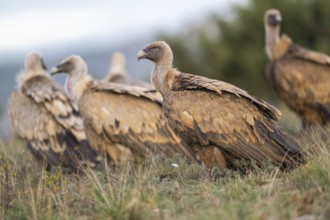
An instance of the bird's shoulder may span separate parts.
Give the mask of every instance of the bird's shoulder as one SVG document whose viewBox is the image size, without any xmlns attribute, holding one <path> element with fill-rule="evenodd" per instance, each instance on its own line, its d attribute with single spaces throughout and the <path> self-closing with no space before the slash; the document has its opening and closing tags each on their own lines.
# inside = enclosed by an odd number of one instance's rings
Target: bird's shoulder
<svg viewBox="0 0 330 220">
<path fill-rule="evenodd" d="M 194 93 L 202 93 L 200 92 L 216 94 L 212 99 L 207 101 L 212 102 L 215 104 L 221 100 L 227 97 L 232 101 L 240 99 L 248 100 L 251 105 L 255 106 L 266 116 L 276 120 L 280 118 L 281 112 L 273 106 L 262 100 L 256 97 L 250 95 L 245 91 L 231 84 L 222 81 L 211 79 L 204 77 L 186 73 L 182 73 L 175 76 L 174 82 L 172 86 L 172 91 L 177 93 L 177 95 L 181 91 L 191 91 Z M 194 94 L 189 101 L 194 106 Z"/>
<path fill-rule="evenodd" d="M 306 48 L 297 44 L 293 43 L 292 43 L 288 46 L 287 51 L 284 57 L 290 57 L 304 60 L 312 62 L 316 64 L 325 65 L 330 66 L 330 58 L 327 54 L 312 50 Z M 285 39 L 285 36 L 283 36 L 282 39 Z M 283 41 L 285 40 L 280 40 Z"/>
<path fill-rule="evenodd" d="M 56 83 L 46 76 L 37 76 L 30 79 L 23 84 L 21 89 L 22 93 L 37 105 L 40 110 L 44 109 L 50 119 L 59 124 L 57 126 L 61 127 L 70 131 L 80 139 L 84 139 L 85 135 L 83 131 L 83 126 L 82 119 L 80 115 L 78 105 L 72 99 L 68 97 L 63 89 Z"/>
<path fill-rule="evenodd" d="M 132 97 L 140 99 L 142 101 L 149 101 L 154 102 L 161 105 L 162 101 L 162 97 L 161 94 L 154 89 L 150 89 L 138 86 L 127 85 L 123 84 L 105 82 L 96 80 L 95 80 L 91 82 L 91 83 L 88 90 L 89 90 L 89 94 L 93 94 L 97 93 L 102 94 L 105 98 L 109 95 L 117 94 L 121 94 L 128 97 Z"/>
</svg>

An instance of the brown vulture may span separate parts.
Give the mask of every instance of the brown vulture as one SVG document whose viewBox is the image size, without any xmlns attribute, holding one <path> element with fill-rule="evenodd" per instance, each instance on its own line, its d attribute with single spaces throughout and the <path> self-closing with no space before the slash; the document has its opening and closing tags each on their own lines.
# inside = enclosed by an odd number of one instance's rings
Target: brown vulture
<svg viewBox="0 0 330 220">
<path fill-rule="evenodd" d="M 217 165 L 222 169 L 229 168 L 237 168 L 236 159 L 254 160 L 259 164 L 266 161 L 270 161 L 282 168 L 292 168 L 304 161 L 303 153 L 299 145 L 275 124 L 274 120 L 277 120 L 281 114 L 279 110 L 267 103 L 255 97 L 251 96 L 245 91 L 230 84 L 224 82 L 182 72 L 172 67 L 173 57 L 172 51 L 169 45 L 163 41 L 158 41 L 150 44 L 138 53 L 138 59 L 148 59 L 154 62 L 155 65 L 152 71 L 152 79 L 154 87 L 163 95 L 163 110 L 171 126 L 183 141 L 186 141 L 208 168 Z"/>
<path fill-rule="evenodd" d="M 280 12 L 275 9 L 265 11 L 264 20 L 266 39 L 266 52 L 270 61 L 266 68 L 266 73 L 267 79 L 277 94 L 287 105 L 290 109 L 298 114 L 302 121 L 304 127 L 316 124 L 326 125 L 330 120 L 330 57 L 325 54 L 309 50 L 293 43 L 291 39 L 286 35 L 280 36 L 280 26 L 282 19 Z"/>
<path fill-rule="evenodd" d="M 124 54 L 120 52 L 116 52 L 112 54 L 110 62 L 110 67 L 109 72 L 105 79 L 106 82 L 109 82 L 123 84 L 127 85 L 138 86 L 150 89 L 154 89 L 154 87 L 149 83 L 129 77 L 125 69 L 126 59 Z"/>
<path fill-rule="evenodd" d="M 78 110 L 78 106 L 70 99 L 67 96 L 60 86 L 54 83 L 46 72 L 46 68 L 42 58 L 38 53 L 33 52 L 26 56 L 24 69 L 17 77 L 18 86 L 17 90 L 12 93 L 8 101 L 8 113 L 14 132 L 26 142 L 28 148 L 39 163 L 46 164 L 48 171 L 52 165 L 56 166 L 60 165 L 74 172 L 80 169 L 82 164 L 93 168 L 100 158 L 95 150 L 93 150 L 86 139 L 83 125 L 83 121 Z"/>
<path fill-rule="evenodd" d="M 121 162 L 134 158 L 144 158 L 151 153 L 161 153 L 170 156 L 176 153 L 181 153 L 191 160 L 195 160 L 194 156 L 188 149 L 182 145 L 180 140 L 175 134 L 168 123 L 161 109 L 162 96 L 156 91 L 144 88 L 94 80 L 88 73 L 87 65 L 80 56 L 73 55 L 65 59 L 57 66 L 52 68 L 52 74 L 63 73 L 67 73 L 66 89 L 75 100 L 77 100 L 81 113 L 84 119 L 85 130 L 89 141 L 99 152 L 108 157 L 113 165 L 120 165 Z"/>
</svg>

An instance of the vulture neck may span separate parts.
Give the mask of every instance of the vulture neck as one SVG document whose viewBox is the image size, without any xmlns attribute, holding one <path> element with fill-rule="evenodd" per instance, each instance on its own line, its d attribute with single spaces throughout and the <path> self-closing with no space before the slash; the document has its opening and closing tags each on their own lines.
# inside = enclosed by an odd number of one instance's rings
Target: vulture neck
<svg viewBox="0 0 330 220">
<path fill-rule="evenodd" d="M 86 73 L 82 73 L 78 74 L 71 74 L 67 79 L 65 84 L 65 88 L 68 95 L 76 101 L 78 102 L 87 88 L 88 84 L 92 81 L 92 79 L 90 75 Z"/>
<path fill-rule="evenodd" d="M 127 76 L 126 72 L 125 71 L 122 67 L 118 66 L 114 65 L 116 66 L 112 66 L 109 70 L 109 73 L 105 79 L 105 81 L 112 82 L 112 80 L 116 79 L 117 77 L 121 77 L 126 78 Z"/>
<path fill-rule="evenodd" d="M 121 64 L 113 64 L 109 70 L 108 78 L 109 78 L 113 75 L 118 75 L 125 76 L 125 78 L 127 74 L 126 73 L 123 65 Z"/>
<path fill-rule="evenodd" d="M 170 70 L 174 69 L 172 67 L 173 56 L 170 56 L 169 59 L 163 59 L 163 60 L 156 63 L 153 69 L 151 79 L 153 85 L 163 96 L 167 94 L 171 88 L 167 81 L 172 71 Z"/>
<path fill-rule="evenodd" d="M 279 47 L 280 41 L 279 32 L 280 30 L 279 26 L 275 27 L 271 27 L 267 26 L 265 27 L 266 33 L 266 51 L 268 58 L 272 61 L 279 59 L 281 56 L 280 50 Z"/>
</svg>

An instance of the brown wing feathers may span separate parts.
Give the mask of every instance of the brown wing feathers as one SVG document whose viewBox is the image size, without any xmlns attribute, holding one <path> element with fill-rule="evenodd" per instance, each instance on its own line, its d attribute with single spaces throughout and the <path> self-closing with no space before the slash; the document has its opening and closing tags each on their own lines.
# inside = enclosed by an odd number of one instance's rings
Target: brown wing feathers
<svg viewBox="0 0 330 220">
<path fill-rule="evenodd" d="M 150 152 L 157 153 L 162 152 L 167 155 L 172 155 L 179 151 L 184 154 L 190 159 L 194 159 L 187 149 L 181 145 L 180 140 L 173 132 L 162 113 L 160 104 L 162 100 L 158 93 L 141 88 L 121 85 L 115 85 L 94 81 L 91 87 L 85 93 L 80 101 L 80 108 L 84 117 L 96 131 L 99 135 L 103 135 L 108 139 L 110 143 L 119 143 L 129 148 L 133 155 L 143 158 L 147 156 Z M 92 99 L 94 108 L 88 107 Z"/>
<path fill-rule="evenodd" d="M 238 97 L 246 98 L 263 111 L 264 114 L 266 114 L 274 120 L 278 120 L 281 116 L 281 112 L 273 106 L 266 102 L 256 97 L 251 96 L 247 92 L 232 85 L 221 81 L 213 80 L 203 77 L 185 73 L 186 74 L 182 74 L 178 80 L 179 83 L 175 84 L 173 90 L 189 89 L 194 89 L 192 90 L 200 89 L 211 92 L 215 92 L 221 95 L 223 92 L 232 94 Z"/>
<path fill-rule="evenodd" d="M 67 82 L 72 86 L 70 95 L 78 101 L 80 110 L 84 120 L 86 132 L 90 143 L 101 153 L 107 155 L 111 162 L 118 166 L 122 162 L 132 158 L 144 158 L 151 153 L 162 153 L 171 157 L 175 153 L 181 153 L 191 160 L 194 160 L 194 156 L 186 147 L 181 145 L 180 140 L 174 133 L 168 123 L 161 109 L 162 97 L 157 91 L 145 88 L 94 80 L 88 73 L 86 64 L 81 57 L 73 55 L 63 60 L 58 66 L 53 68 L 53 74 L 63 72 L 68 74 Z M 73 64 L 73 68 L 67 68 L 67 63 Z"/>
</svg>

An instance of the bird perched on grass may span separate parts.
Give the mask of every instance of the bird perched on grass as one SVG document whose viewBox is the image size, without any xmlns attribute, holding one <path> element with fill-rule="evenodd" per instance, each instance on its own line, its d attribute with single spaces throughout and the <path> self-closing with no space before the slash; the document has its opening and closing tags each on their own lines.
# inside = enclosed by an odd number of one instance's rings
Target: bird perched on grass
<svg viewBox="0 0 330 220">
<path fill-rule="evenodd" d="M 18 86 L 17 90 L 12 93 L 8 101 L 8 113 L 13 129 L 17 135 L 25 141 L 28 148 L 39 163 L 46 165 L 49 171 L 51 165 L 56 166 L 61 165 L 66 168 L 69 168 L 71 172 L 75 172 L 85 165 L 92 167 L 101 159 L 95 150 L 93 150 L 86 139 L 82 119 L 78 110 L 78 106 L 70 99 L 66 95 L 59 85 L 53 82 L 47 73 L 45 65 L 40 54 L 33 52 L 26 56 L 24 69 L 17 77 Z"/>
<path fill-rule="evenodd" d="M 284 35 L 280 37 L 280 29 L 282 18 L 280 11 L 273 9 L 265 11 L 264 22 L 266 39 L 266 51 L 269 61 L 266 70 L 266 75 L 269 82 L 277 94 L 286 104 L 292 111 L 296 112 L 301 119 L 303 123 L 304 128 L 308 126 L 317 124 L 326 125 L 330 120 L 330 58 L 328 55 L 306 49 L 294 43 L 288 36 Z"/>
<path fill-rule="evenodd" d="M 65 59 L 58 65 L 52 68 L 52 74 L 63 73 L 67 73 L 66 89 L 71 96 L 78 102 L 81 113 L 84 119 L 85 128 L 89 142 L 102 154 L 107 156 L 114 165 L 119 165 L 123 162 L 133 158 L 144 158 L 150 154 L 157 153 L 161 153 L 170 156 L 176 153 L 183 153 L 189 160 L 194 160 L 194 155 L 181 142 L 169 125 L 161 109 L 161 96 L 157 91 L 144 88 L 124 85 L 120 84 L 94 80 L 88 73 L 88 69 L 86 64 L 80 56 L 73 55 Z"/>
<path fill-rule="evenodd" d="M 109 82 L 122 84 L 135 86 L 139 86 L 150 89 L 154 89 L 152 85 L 149 83 L 129 77 L 125 69 L 126 61 L 125 55 L 120 52 L 116 52 L 112 54 L 110 62 L 110 67 L 109 72 L 105 79 L 105 81 Z"/>
<path fill-rule="evenodd" d="M 221 169 L 230 168 L 237 168 L 236 160 L 241 159 L 253 160 L 260 164 L 266 161 L 270 161 L 283 169 L 295 167 L 304 161 L 303 153 L 299 145 L 275 124 L 274 120 L 277 120 L 280 116 L 280 111 L 269 104 L 255 97 L 251 96 L 245 91 L 230 84 L 224 82 L 182 72 L 172 67 L 173 59 L 172 51 L 169 45 L 163 41 L 158 41 L 150 44 L 138 53 L 138 59 L 148 59 L 155 63 L 152 73 L 152 81 L 154 86 L 163 95 L 163 110 L 170 124 L 180 138 L 189 143 L 189 146 L 193 149 L 208 168 L 218 165 Z"/>
</svg>

